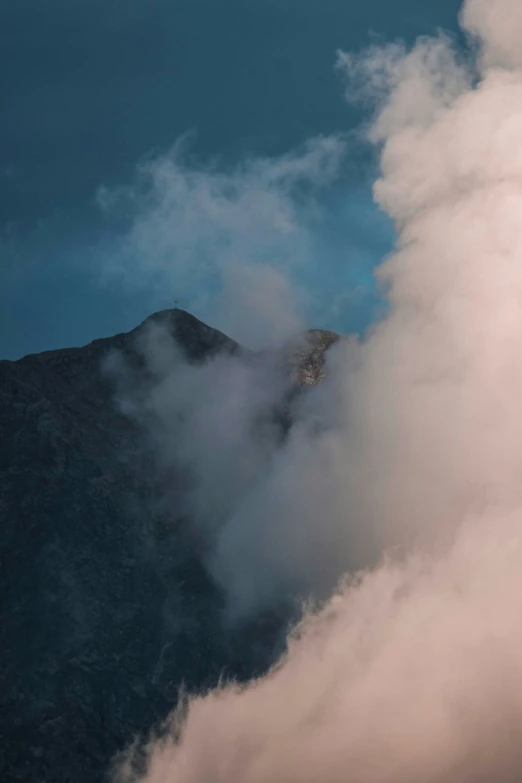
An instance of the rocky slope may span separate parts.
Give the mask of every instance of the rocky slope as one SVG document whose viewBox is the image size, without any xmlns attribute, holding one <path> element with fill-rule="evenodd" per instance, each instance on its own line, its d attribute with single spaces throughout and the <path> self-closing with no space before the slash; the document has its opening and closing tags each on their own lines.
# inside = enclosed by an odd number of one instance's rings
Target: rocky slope
<svg viewBox="0 0 522 783">
<path fill-rule="evenodd" d="M 35 781 L 42 783 L 95 783 L 104 779 L 109 760 L 135 736 L 164 717 L 176 701 L 181 684 L 188 690 L 207 688 L 220 676 L 249 677 L 271 662 L 284 620 L 271 615 L 259 618 L 240 630 L 225 632 L 220 622 L 221 596 L 206 574 L 190 531 L 190 520 L 178 521 L 175 501 L 166 511 L 152 501 L 161 489 L 137 424 L 115 406 L 112 379 L 103 369 L 105 357 L 116 350 L 139 378 L 149 372 L 137 338 L 153 323 L 162 324 L 175 339 L 190 362 L 202 362 L 217 354 L 248 355 L 233 341 L 179 309 L 156 314 L 131 333 L 96 341 L 82 348 L 52 351 L 0 363 L 0 598 L 2 641 L 0 652 L 0 780 L 4 783 Z M 327 332 L 310 332 L 306 340 L 283 356 L 291 382 L 282 405 L 287 408 L 280 427 L 291 426 L 291 402 L 299 388 L 315 383 L 321 375 L 325 353 L 337 336 Z"/>
</svg>

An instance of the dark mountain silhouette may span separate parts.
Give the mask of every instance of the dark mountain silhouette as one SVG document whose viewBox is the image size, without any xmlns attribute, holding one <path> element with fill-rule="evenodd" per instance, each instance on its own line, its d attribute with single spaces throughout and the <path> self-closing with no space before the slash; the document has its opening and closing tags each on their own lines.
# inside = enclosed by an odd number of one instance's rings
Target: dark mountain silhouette
<svg viewBox="0 0 522 783">
<path fill-rule="evenodd" d="M 84 347 L 47 352 L 0 364 L 0 602 L 2 643 L 0 651 L 0 778 L 1 782 L 92 783 L 103 780 L 111 758 L 137 735 L 163 719 L 176 703 L 181 686 L 190 692 L 212 686 L 221 675 L 245 679 L 261 671 L 272 662 L 286 619 L 270 612 L 238 630 L 225 630 L 221 621 L 222 598 L 203 567 L 198 548 L 190 535 L 190 520 L 177 520 L 175 507 L 169 514 L 153 501 L 160 488 L 136 422 L 122 414 L 115 403 L 111 377 L 102 369 L 106 355 L 117 350 L 138 376 L 148 371 L 137 340 L 150 323 L 163 323 L 191 362 L 202 362 L 219 353 L 249 355 L 237 343 L 178 309 L 157 313 L 132 332 L 96 341 Z M 325 352 L 337 336 L 316 330 L 283 355 L 291 380 L 290 392 L 282 402 L 281 431 L 291 426 L 291 402 L 301 387 L 315 383 L 321 375 Z"/>
</svg>

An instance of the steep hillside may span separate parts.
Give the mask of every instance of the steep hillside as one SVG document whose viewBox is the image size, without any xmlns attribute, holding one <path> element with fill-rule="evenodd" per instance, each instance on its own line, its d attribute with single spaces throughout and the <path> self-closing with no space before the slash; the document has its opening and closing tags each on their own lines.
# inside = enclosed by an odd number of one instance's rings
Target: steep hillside
<svg viewBox="0 0 522 783">
<path fill-rule="evenodd" d="M 0 567 L 2 645 L 0 651 L 0 781 L 95 783 L 102 780 L 110 758 L 136 735 L 164 717 L 176 701 L 179 688 L 200 689 L 211 685 L 220 676 L 248 677 L 270 664 L 285 620 L 272 613 L 255 619 L 245 628 L 225 631 L 220 618 L 222 598 L 205 571 L 200 554 L 201 542 L 192 535 L 190 519 L 179 513 L 183 491 L 182 479 L 165 507 L 161 480 L 138 423 L 118 408 L 111 374 L 104 370 L 107 356 L 117 354 L 144 384 L 150 371 L 139 339 L 151 325 L 161 325 L 175 340 L 189 363 L 202 363 L 217 355 L 253 356 L 224 335 L 180 310 L 169 310 L 154 315 L 131 333 L 95 341 L 86 347 L 46 352 L 0 363 Z M 315 383 L 321 374 L 325 352 L 337 336 L 326 332 L 311 332 L 302 342 L 281 355 L 289 381 L 281 403 L 281 436 L 291 424 L 291 405 L 299 388 Z"/>
</svg>

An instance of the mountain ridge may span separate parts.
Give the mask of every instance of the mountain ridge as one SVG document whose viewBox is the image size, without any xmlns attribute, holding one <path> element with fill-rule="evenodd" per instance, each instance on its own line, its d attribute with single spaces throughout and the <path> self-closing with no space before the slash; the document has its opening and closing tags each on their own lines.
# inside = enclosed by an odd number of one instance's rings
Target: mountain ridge
<svg viewBox="0 0 522 783">
<path fill-rule="evenodd" d="M 0 732 L 0 777 L 3 783 L 34 781 L 40 783 L 90 783 L 103 780 L 110 759 L 139 733 L 163 719 L 175 703 L 182 682 L 189 691 L 211 687 L 222 675 L 242 679 L 267 669 L 280 647 L 285 618 L 267 614 L 239 630 L 224 630 L 221 623 L 222 597 L 206 572 L 186 521 L 177 518 L 176 511 L 157 502 L 162 489 L 136 423 L 117 408 L 112 378 L 103 368 L 106 357 L 115 352 L 143 379 L 149 370 L 139 340 L 151 326 L 166 329 L 190 363 L 203 364 L 216 356 L 249 357 L 256 355 L 184 311 L 176 309 L 154 313 L 132 331 L 93 341 L 86 346 L 26 355 L 18 360 L 0 360 L 0 553 L 3 642 L 0 658 L 1 703 Z M 280 359 L 290 377 L 290 395 L 280 404 L 291 407 L 293 397 L 322 378 L 325 354 L 340 336 L 317 329 L 291 345 Z M 292 426 L 288 415 L 282 426 Z"/>
</svg>

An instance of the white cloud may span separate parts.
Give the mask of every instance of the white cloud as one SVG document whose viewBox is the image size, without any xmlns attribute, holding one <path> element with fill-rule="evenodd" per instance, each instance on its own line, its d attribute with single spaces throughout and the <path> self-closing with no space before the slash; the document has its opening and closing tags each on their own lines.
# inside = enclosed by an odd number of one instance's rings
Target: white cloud
<svg viewBox="0 0 522 783">
<path fill-rule="evenodd" d="M 495 783 L 519 780 L 522 766 L 522 684 L 520 602 L 522 591 L 522 429 L 520 413 L 522 394 L 522 221 L 522 73 L 519 69 L 518 6 L 505 0 L 467 0 L 462 23 L 482 37 L 482 77 L 475 85 L 445 38 L 419 41 L 411 52 L 372 50 L 359 67 L 378 89 L 378 110 L 370 137 L 382 147 L 382 175 L 375 185 L 376 200 L 394 219 L 400 231 L 398 249 L 381 268 L 380 277 L 389 290 L 390 310 L 364 342 L 342 346 L 331 357 L 329 380 L 307 397 L 292 433 L 224 529 L 215 551 L 214 571 L 228 586 L 231 599 L 247 605 L 304 583 L 320 597 L 344 568 L 368 565 L 381 556 L 385 563 L 340 590 L 321 612 L 307 616 L 275 672 L 242 688 L 227 687 L 191 701 L 178 739 L 152 745 L 146 783 L 267 783 L 358 780 L 362 783 Z M 340 58 L 353 77 L 354 61 Z"/>
</svg>

